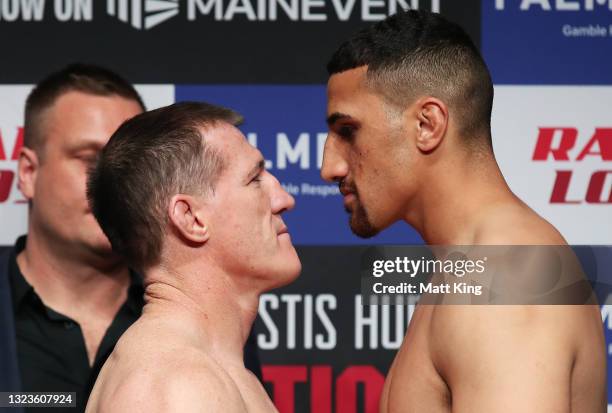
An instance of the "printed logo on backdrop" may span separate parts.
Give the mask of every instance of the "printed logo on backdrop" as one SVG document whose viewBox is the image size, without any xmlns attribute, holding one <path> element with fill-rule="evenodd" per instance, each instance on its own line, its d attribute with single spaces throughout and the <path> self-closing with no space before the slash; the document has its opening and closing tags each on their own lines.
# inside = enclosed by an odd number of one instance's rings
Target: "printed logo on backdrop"
<svg viewBox="0 0 612 413">
<path fill-rule="evenodd" d="M 492 125 L 493 142 L 496 158 L 510 187 L 523 201 L 555 226 L 568 242 L 575 244 L 612 244 L 612 222 L 609 218 L 612 201 L 612 125 L 609 118 L 608 102 L 612 99 L 612 87 L 606 86 L 523 86 L 496 86 Z"/>
<path fill-rule="evenodd" d="M 344 22 L 357 15 L 363 21 L 378 21 L 400 10 L 424 8 L 418 0 L 361 0 L 359 5 L 356 0 L 332 0 L 328 6 L 321 0 L 183 0 L 186 21 L 195 21 L 207 16 L 217 21 L 231 21 L 238 17 L 245 17 L 249 21 L 276 21 L 280 17 L 285 17 L 292 21 L 323 21 L 334 19 Z M 94 5 L 92 0 L 0 0 L 0 21 L 13 22 L 43 21 L 48 6 L 52 11 L 52 16 L 59 21 L 91 21 L 94 17 Z M 180 6 L 179 0 L 106 0 L 106 14 L 129 24 L 136 29 L 150 29 L 179 14 Z M 440 0 L 430 0 L 428 9 L 434 12 L 440 12 Z"/>
<path fill-rule="evenodd" d="M 311 246 L 297 248 L 304 268 L 302 274 L 292 285 L 261 296 L 255 329 L 262 365 L 264 382 L 279 412 L 309 413 L 354 412 L 376 412 L 385 376 L 397 350 L 401 344 L 415 307 L 415 302 L 381 306 L 363 305 L 359 291 L 360 256 L 368 247 L 328 247 Z"/>
<path fill-rule="evenodd" d="M 562 12 L 591 12 L 595 15 L 597 13 L 605 13 L 605 11 L 612 11 L 612 0 L 560 0 L 553 1 L 549 0 L 521 0 L 520 3 L 514 1 L 514 5 L 510 6 L 510 0 L 495 0 L 495 11 L 505 11 L 507 7 L 513 7 L 522 12 L 529 12 L 533 10 L 538 10 L 544 12 L 553 12 L 557 11 Z M 608 37 L 612 36 L 612 23 L 608 24 L 599 24 L 595 23 L 586 25 L 580 25 L 576 26 L 569 23 L 561 25 L 560 34 L 566 37 Z"/>
<path fill-rule="evenodd" d="M 0 21 L 9 22 L 37 22 L 44 21 L 48 14 L 46 13 L 51 13 L 52 18 L 58 22 L 79 21 L 91 21 L 93 18 L 93 0 L 0 0 Z"/>
<path fill-rule="evenodd" d="M 123 22 L 130 23 L 135 29 L 149 29 L 175 16 L 179 13 L 179 5 L 178 0 L 107 0 L 107 13 L 111 16 L 116 17 Z"/>
<path fill-rule="evenodd" d="M 23 145 L 23 127 L 19 127 L 8 130 L 0 130 L 0 205 L 7 203 L 11 203 L 16 204 L 26 202 L 18 191 L 17 184 L 17 179 L 15 167 L 18 160 L 20 150 Z"/>
<path fill-rule="evenodd" d="M 376 21 L 384 19 L 388 15 L 393 14 L 400 10 L 419 8 L 419 0 L 362 0 L 360 5 L 354 0 L 333 0 L 329 2 L 331 8 L 321 0 L 295 0 L 289 1 L 267 0 L 187 0 L 187 20 L 195 20 L 204 15 L 213 15 L 215 20 L 231 20 L 235 15 L 242 14 L 250 21 L 276 21 L 279 16 L 283 15 L 292 21 L 323 21 L 334 19 L 345 22 L 356 15 L 363 21 Z M 432 12 L 440 12 L 440 0 L 432 0 L 429 5 Z"/>
<path fill-rule="evenodd" d="M 482 2 L 482 50 L 493 75 L 494 83 L 499 84 L 612 84 L 612 72 L 603 69 L 612 65 L 612 0 L 497 0 Z"/>
<path fill-rule="evenodd" d="M 12 245 L 18 236 L 24 233 L 27 227 L 27 203 L 18 187 L 17 166 L 24 135 L 23 130 L 23 102 L 32 87 L 25 85 L 17 86 L 0 86 L 0 229 L 0 246 Z"/>
<path fill-rule="evenodd" d="M 532 158 L 536 162 L 548 162 L 555 165 L 555 176 L 549 201 L 552 204 L 579 204 L 583 203 L 598 204 L 612 204 L 612 165 L 606 168 L 604 162 L 612 161 L 612 127 L 598 127 L 591 133 L 582 130 L 583 135 L 578 141 L 579 129 L 571 127 L 539 127 Z M 603 162 L 587 176 L 580 179 L 575 179 L 575 169 L 584 169 L 583 164 L 590 159 Z M 569 195 L 570 189 L 576 194 L 573 199 Z"/>
<path fill-rule="evenodd" d="M 417 9 L 437 12 L 463 25 L 476 44 L 480 43 L 480 0 L 465 0 L 458 2 L 447 0 L 93 0 L 0 0 L 0 38 L 15 38 L 15 47 L 4 48 L 0 70 L 0 83 L 36 83 L 50 69 L 61 67 L 78 56 L 80 60 L 100 64 L 114 69 L 133 82 L 141 83 L 224 84 L 276 84 L 280 83 L 321 84 L 327 80 L 325 65 L 335 48 L 347 37 L 369 23 L 379 21 L 403 9 Z M 31 53 L 30 50 L 54 50 L 51 54 Z"/>
</svg>

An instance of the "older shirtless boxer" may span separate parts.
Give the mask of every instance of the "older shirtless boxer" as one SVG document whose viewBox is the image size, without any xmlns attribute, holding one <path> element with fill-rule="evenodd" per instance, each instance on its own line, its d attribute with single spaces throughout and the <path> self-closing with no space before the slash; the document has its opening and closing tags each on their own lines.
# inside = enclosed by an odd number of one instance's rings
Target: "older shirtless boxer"
<svg viewBox="0 0 612 413">
<path fill-rule="evenodd" d="M 202 103 L 180 103 L 140 115 L 123 124 L 109 141 L 90 177 L 88 193 L 95 215 L 114 248 L 144 274 L 146 303 L 141 317 L 122 337 L 101 372 L 87 406 L 89 413 L 180 412 L 268 412 L 276 410 L 259 381 L 243 365 L 242 350 L 257 312 L 259 294 L 288 283 L 298 275 L 301 265 L 280 214 L 294 206 L 294 200 L 265 169 L 262 154 L 250 145 L 236 126 L 241 118 L 232 111 Z"/>
<path fill-rule="evenodd" d="M 490 127 L 493 92 L 492 81 L 479 52 L 462 29 L 435 14 L 413 11 L 400 13 L 362 31 L 340 46 L 328 65 L 328 133 L 321 176 L 339 182 L 354 233 L 368 238 L 401 219 L 417 229 L 427 244 L 435 245 L 558 245 L 566 243 L 558 231 L 518 199 L 508 188 L 493 155 Z M 597 306 L 424 306 L 416 309 L 401 348 L 388 374 L 380 405 L 382 412 L 604 412 L 606 400 L 606 355 L 600 314 Z"/>
</svg>

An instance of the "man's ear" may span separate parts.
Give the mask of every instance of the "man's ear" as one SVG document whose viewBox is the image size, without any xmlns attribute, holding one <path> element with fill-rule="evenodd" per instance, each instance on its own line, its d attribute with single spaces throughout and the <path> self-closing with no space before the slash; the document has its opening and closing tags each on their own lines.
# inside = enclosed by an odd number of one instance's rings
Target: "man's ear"
<svg viewBox="0 0 612 413">
<path fill-rule="evenodd" d="M 26 147 L 21 147 L 19 155 L 17 172 L 18 174 L 18 187 L 27 200 L 33 200 L 35 193 L 35 187 L 38 171 L 40 166 L 39 157 L 33 149 Z"/>
<path fill-rule="evenodd" d="M 436 149 L 441 144 L 446 132 L 448 124 L 448 109 L 445 103 L 440 100 L 433 97 L 426 97 L 416 102 L 416 113 L 418 124 L 418 128 L 416 138 L 416 144 L 419 150 L 423 152 L 428 153 Z"/>
<path fill-rule="evenodd" d="M 168 209 L 169 219 L 178 232 L 185 238 L 190 241 L 195 243 L 202 244 L 208 240 L 210 235 L 206 224 L 203 217 L 202 212 L 199 208 L 200 204 L 193 196 L 179 194 L 172 196 Z"/>
</svg>

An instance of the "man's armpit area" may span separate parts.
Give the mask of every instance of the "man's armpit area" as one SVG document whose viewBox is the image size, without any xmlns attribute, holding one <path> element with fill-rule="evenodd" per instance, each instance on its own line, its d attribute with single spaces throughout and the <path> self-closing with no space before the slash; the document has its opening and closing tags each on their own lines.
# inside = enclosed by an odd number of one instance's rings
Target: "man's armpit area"
<svg viewBox="0 0 612 413">
<path fill-rule="evenodd" d="M 559 412 L 569 411 L 572 368 L 576 357 L 577 345 L 573 338 L 583 316 L 581 306 L 439 306 L 433 312 L 431 338 L 432 357 L 437 368 L 450 388 L 454 412 L 540 412 L 544 411 Z"/>
</svg>

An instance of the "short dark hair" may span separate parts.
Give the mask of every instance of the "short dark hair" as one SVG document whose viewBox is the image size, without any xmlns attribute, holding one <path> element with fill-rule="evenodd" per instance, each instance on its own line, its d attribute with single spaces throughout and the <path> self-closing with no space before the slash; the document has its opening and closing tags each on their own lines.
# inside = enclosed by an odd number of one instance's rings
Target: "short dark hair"
<svg viewBox="0 0 612 413">
<path fill-rule="evenodd" d="M 37 84 L 27 98 L 25 108 L 24 133 L 24 145 L 39 152 L 43 148 L 44 141 L 42 132 L 45 128 L 41 126 L 43 113 L 53 105 L 58 98 L 69 91 L 78 91 L 93 95 L 104 96 L 117 95 L 137 102 L 144 111 L 145 106 L 140 96 L 133 86 L 117 74 L 103 67 L 87 64 L 75 63 L 69 65 L 62 69 L 49 75 Z"/>
<path fill-rule="evenodd" d="M 493 84 L 487 67 L 477 48 L 463 29 L 458 25 L 447 20 L 438 14 L 425 11 L 410 10 L 398 13 L 362 30 L 340 46 L 329 61 L 327 68 L 330 75 L 367 65 L 367 83 L 393 105 L 403 106 L 420 96 L 426 94 L 442 99 L 457 113 L 460 133 L 467 138 L 474 136 L 484 136 L 490 146 L 490 123 L 493 95 Z"/>
<path fill-rule="evenodd" d="M 207 145 L 201 132 L 220 123 L 226 123 L 236 126 L 242 122 L 242 117 L 234 111 L 205 103 L 182 102 L 140 114 L 122 124 L 101 152 L 99 158 L 88 177 L 87 194 L 93 213 L 110 242 L 114 250 L 125 257 L 129 265 L 141 271 L 159 262 L 165 229 L 168 221 L 167 212 L 168 201 L 176 194 L 207 195 L 214 190 L 215 184 L 224 167 L 224 159 L 219 151 Z"/>
</svg>

